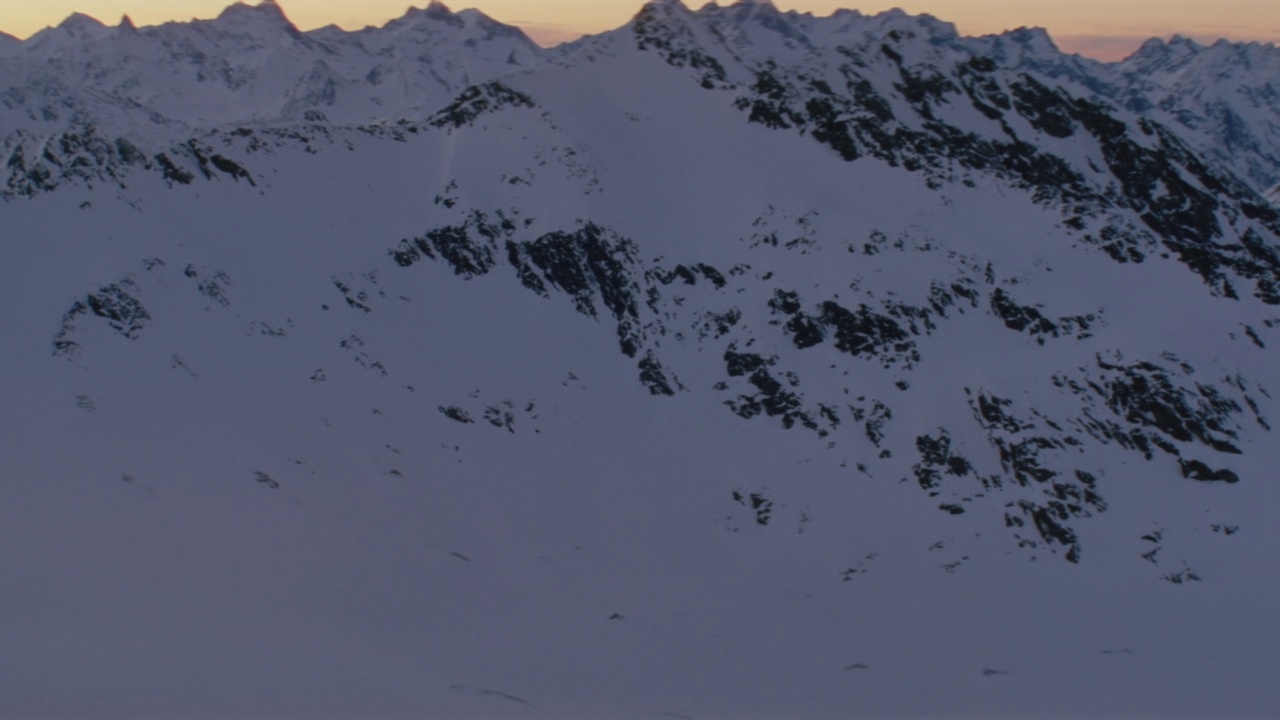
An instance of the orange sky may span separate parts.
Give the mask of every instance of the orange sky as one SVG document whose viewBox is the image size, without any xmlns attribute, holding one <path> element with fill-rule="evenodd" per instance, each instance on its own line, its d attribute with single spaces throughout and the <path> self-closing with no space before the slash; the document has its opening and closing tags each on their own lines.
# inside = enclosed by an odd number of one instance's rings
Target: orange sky
<svg viewBox="0 0 1280 720">
<path fill-rule="evenodd" d="M 1181 33 L 1206 42 L 1223 36 L 1235 40 L 1280 41 L 1280 0 L 997 0 L 774 0 L 780 8 L 827 14 L 838 7 L 853 7 L 869 14 L 897 6 L 913 13 L 926 12 L 957 24 L 963 34 L 983 34 L 1024 26 L 1046 26 L 1063 49 L 1106 59 L 1118 59 L 1148 37 Z M 0 0 L 0 30 L 22 37 L 59 22 L 73 11 L 86 13 L 114 25 L 126 13 L 139 25 L 216 16 L 231 0 Z M 548 44 L 621 25 L 637 11 L 642 0 L 445 0 L 455 10 L 475 5 L 498 20 L 523 26 L 537 41 Z M 288 15 L 300 28 L 307 29 L 333 23 L 349 28 L 381 24 L 404 13 L 411 0 L 278 0 Z M 697 7 L 705 0 L 686 0 L 686 4 Z M 412 4 L 425 5 L 428 0 L 417 0 Z"/>
</svg>

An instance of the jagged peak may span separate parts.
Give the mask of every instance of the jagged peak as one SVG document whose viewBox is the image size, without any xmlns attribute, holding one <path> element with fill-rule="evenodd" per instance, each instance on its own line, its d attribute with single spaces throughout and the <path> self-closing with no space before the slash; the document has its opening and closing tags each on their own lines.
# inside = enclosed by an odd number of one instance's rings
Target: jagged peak
<svg viewBox="0 0 1280 720">
<path fill-rule="evenodd" d="M 128 14 L 124 14 L 121 19 L 117 27 L 120 32 L 132 34 L 137 32 L 137 26 Z"/>
<path fill-rule="evenodd" d="M 1160 61 L 1170 53 L 1169 48 L 1164 39 L 1157 37 L 1151 37 L 1142 43 L 1140 47 L 1121 61 L 1125 64 L 1134 64 L 1138 63 L 1147 64 Z"/>
<path fill-rule="evenodd" d="M 1234 41 L 1223 38 L 1214 42 L 1208 49 L 1212 50 L 1223 46 L 1251 52 L 1276 53 L 1279 49 L 1274 41 Z"/>
<path fill-rule="evenodd" d="M 371 32 L 377 32 L 379 28 L 369 25 L 360 30 L 350 31 L 333 23 L 307 31 L 303 35 L 307 38 L 317 40 L 322 44 L 331 44 L 341 45 L 350 41 L 355 37 Z"/>
<path fill-rule="evenodd" d="M 863 18 L 867 17 L 860 11 L 852 8 L 837 8 L 827 17 L 832 18 L 849 18 L 854 19 Z"/>
<path fill-rule="evenodd" d="M 456 16 L 475 22 L 501 23 L 477 8 L 467 8 L 455 13 Z"/>
<path fill-rule="evenodd" d="M 694 13 L 680 0 L 647 0 L 630 22 L 630 26 L 641 32 L 649 32 L 668 25 L 672 28 L 687 27 L 688 23 L 694 19 Z"/>
<path fill-rule="evenodd" d="M 111 29 L 99 20 L 84 13 L 74 12 L 56 26 L 44 28 L 31 37 L 31 46 L 43 45 L 50 42 L 57 44 L 63 43 L 68 39 L 84 41 L 95 41 L 101 39 L 110 34 Z"/>
<path fill-rule="evenodd" d="M 899 8 L 892 8 L 866 18 L 870 21 L 888 29 L 898 29 L 913 32 L 918 38 L 922 35 L 932 42 L 939 43 L 951 42 L 959 38 L 958 30 L 953 23 L 947 22 L 927 13 L 911 14 Z M 852 18 L 857 20 L 858 14 L 847 16 L 836 13 L 830 17 Z"/>
<path fill-rule="evenodd" d="M 1019 47 L 1022 52 L 1034 55 L 1062 55 L 1061 51 L 1053 40 L 1047 30 L 1041 27 L 1031 27 L 1023 26 L 991 37 L 995 38 L 999 42 L 1007 42 Z"/>
<path fill-rule="evenodd" d="M 1173 34 L 1166 43 L 1158 40 L 1160 39 L 1155 38 L 1161 47 L 1170 53 L 1181 56 L 1198 54 L 1206 49 L 1204 45 L 1189 37 L 1179 34 Z M 1215 45 L 1226 43 L 1228 45 L 1233 44 L 1225 40 L 1219 40 Z M 1145 48 L 1151 42 L 1149 41 L 1143 44 Z"/>
<path fill-rule="evenodd" d="M 1156 37 L 1152 37 L 1143 42 L 1135 54 L 1139 54 L 1162 51 L 1166 48 L 1166 43 L 1162 38 Z"/>
<path fill-rule="evenodd" d="M 739 0 L 723 9 L 732 16 L 740 20 L 754 19 L 760 17 L 772 18 L 782 14 L 771 0 Z"/>
<path fill-rule="evenodd" d="M 1076 72 L 1076 64 L 1085 60 L 1062 52 L 1049 34 L 1044 28 L 1024 26 L 997 34 L 991 34 L 969 39 L 965 44 L 970 52 L 989 57 L 999 63 L 1006 64 L 1012 68 L 1030 68 L 1045 72 L 1055 78 L 1063 74 L 1072 75 Z"/>
<path fill-rule="evenodd" d="M 294 34 L 299 31 L 288 18 L 276 0 L 262 0 L 256 5 L 250 5 L 242 1 L 237 2 L 223 10 L 215 22 L 223 23 L 232 22 L 284 29 Z"/>
<path fill-rule="evenodd" d="M 462 19 L 447 6 L 438 0 L 433 0 L 424 8 L 411 5 L 402 16 L 388 23 L 386 27 L 413 27 L 425 23 L 444 23 L 456 27 L 461 27 L 463 23 Z"/>
<path fill-rule="evenodd" d="M 1031 27 L 1024 26 L 1005 32 L 1002 36 L 1016 43 L 1029 46 L 1038 45 L 1047 45 L 1056 47 L 1050 35 L 1044 27 Z"/>
<path fill-rule="evenodd" d="M 57 26 L 58 29 L 70 31 L 74 32 L 88 30 L 97 30 L 105 28 L 105 24 L 95 18 L 83 13 L 78 12 L 74 12 Z"/>
<path fill-rule="evenodd" d="M 1158 46 L 1145 53 L 1140 51 L 1124 61 L 1131 72 L 1148 73 L 1156 72 L 1173 74 L 1188 73 L 1185 79 L 1199 78 L 1201 83 L 1217 83 L 1216 78 L 1232 75 L 1247 83 L 1258 86 L 1266 84 L 1280 72 L 1280 54 L 1274 44 L 1219 39 L 1207 45 L 1200 41 L 1176 36 L 1168 41 L 1161 50 Z"/>
<path fill-rule="evenodd" d="M 492 35 L 501 35 L 524 38 L 532 45 L 533 41 L 529 39 L 526 33 L 518 27 L 504 23 L 495 19 L 476 8 L 468 8 L 457 12 L 456 16 L 463 19 L 467 25 L 480 28 Z"/>
<path fill-rule="evenodd" d="M 411 7 L 398 20 L 405 21 L 427 20 L 438 21 L 459 26 L 469 21 L 476 24 L 483 24 L 504 25 L 478 9 L 468 8 L 454 12 L 446 5 L 438 0 L 432 0 L 425 8 Z"/>
<path fill-rule="evenodd" d="M 1160 67 L 1167 68 L 1182 64 L 1203 52 L 1205 47 L 1188 37 L 1176 33 L 1166 41 L 1162 38 L 1154 37 L 1147 40 L 1133 53 L 1121 62 L 1131 68 L 1137 68 L 1148 72 Z"/>
<path fill-rule="evenodd" d="M 425 8 L 410 7 L 403 17 L 423 17 L 435 20 L 447 20 L 456 17 L 457 13 L 453 12 L 447 5 L 439 0 L 431 0 Z"/>
<path fill-rule="evenodd" d="M 800 22 L 802 16 L 795 11 L 781 12 L 772 0 L 738 0 L 731 5 L 725 7 L 707 6 L 698 11 L 699 17 L 707 18 L 714 23 L 726 23 L 732 26 L 745 27 L 749 24 L 757 25 L 785 38 L 787 43 L 793 43 L 806 47 L 813 47 Z M 811 15 L 804 16 L 812 19 Z"/>
<path fill-rule="evenodd" d="M 900 7 L 894 7 L 871 16 L 875 19 L 890 20 L 910 18 L 912 16 Z"/>
<path fill-rule="evenodd" d="M 687 6 L 680 0 L 647 0 L 637 13 L 636 17 L 649 16 L 670 16 L 674 13 L 678 14 L 687 15 L 691 13 Z M 714 2 L 709 4 L 714 6 Z"/>
<path fill-rule="evenodd" d="M 469 8 L 455 12 L 438 0 L 433 0 L 426 8 L 410 7 L 401 17 L 389 22 L 385 27 L 389 29 L 412 30 L 416 28 L 429 28 L 434 25 L 443 24 L 455 29 L 476 28 L 491 36 L 500 36 L 521 37 L 532 43 L 521 29 L 498 21 L 477 9 Z"/>
<path fill-rule="evenodd" d="M 951 22 L 942 20 L 936 16 L 926 13 L 914 16 L 916 24 L 927 29 L 931 40 L 938 41 L 953 41 L 959 39 L 960 35 L 955 24 Z M 1050 41 L 1050 45 L 1054 44 Z"/>
</svg>

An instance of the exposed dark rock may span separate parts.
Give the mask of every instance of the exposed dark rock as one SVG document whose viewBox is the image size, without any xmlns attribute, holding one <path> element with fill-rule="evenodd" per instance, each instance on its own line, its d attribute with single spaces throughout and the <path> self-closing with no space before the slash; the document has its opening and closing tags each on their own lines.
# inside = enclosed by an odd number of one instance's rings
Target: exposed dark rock
<svg viewBox="0 0 1280 720">
<path fill-rule="evenodd" d="M 703 277 L 712 283 L 716 289 L 722 289 L 727 283 L 725 277 L 713 267 L 700 263 L 691 266 L 677 265 L 671 271 L 657 270 L 650 271 L 651 276 L 663 285 L 670 285 L 678 280 L 687 285 L 693 285 L 697 284 L 699 276 Z"/>
<path fill-rule="evenodd" d="M 155 159 L 161 170 L 163 176 L 166 181 L 182 185 L 189 185 L 194 181 L 195 177 L 193 174 L 181 168 L 175 163 L 164 153 L 159 153 Z"/>
<path fill-rule="evenodd" d="M 1013 105 L 1017 112 L 1035 128 L 1055 138 L 1067 138 L 1075 133 L 1076 125 L 1071 116 L 1071 98 L 1060 91 L 1054 91 L 1024 73 L 1018 82 L 1010 84 L 1013 98 Z"/>
<path fill-rule="evenodd" d="M 891 363 L 891 358 L 903 358 L 909 363 L 918 360 L 918 353 L 908 334 L 892 318 L 872 312 L 866 305 L 860 305 L 857 311 L 850 311 L 831 300 L 821 304 L 820 322 L 831 329 L 836 348 L 851 355 L 886 355 L 885 364 Z"/>
<path fill-rule="evenodd" d="M 724 354 L 727 372 L 731 378 L 745 377 L 753 393 L 739 395 L 736 399 L 726 401 L 726 405 L 739 416 L 748 419 L 762 414 L 780 418 L 785 428 L 791 428 L 798 424 L 825 436 L 828 431 L 821 427 L 816 417 L 822 417 L 821 411 L 812 412 L 805 408 L 803 397 L 776 378 L 768 369 L 776 363 L 776 358 L 765 358 L 757 354 L 736 352 L 736 344 L 731 344 Z M 791 385 L 798 384 L 798 379 L 793 377 L 787 381 Z"/>
<path fill-rule="evenodd" d="M 70 338 L 77 326 L 76 321 L 80 316 L 91 315 L 103 319 L 111 329 L 131 340 L 136 340 L 152 318 L 146 308 L 128 291 L 137 289 L 131 280 L 126 279 L 103 287 L 77 301 L 64 313 L 52 343 L 54 356 L 72 357 L 79 351 L 79 344 Z"/>
<path fill-rule="evenodd" d="M 471 424 L 475 422 L 462 408 L 455 406 L 441 406 L 437 409 L 446 417 L 457 422 L 465 424 Z"/>
<path fill-rule="evenodd" d="M 755 522 L 762 526 L 767 526 L 770 522 L 774 503 L 759 492 L 746 494 L 735 490 L 732 494 L 734 501 L 749 508 L 754 514 Z"/>
<path fill-rule="evenodd" d="M 548 288 L 555 288 L 569 295 L 580 312 L 593 317 L 598 317 L 597 302 L 601 303 L 617 323 L 617 332 L 623 353 L 634 358 L 640 350 L 639 307 L 637 299 L 642 294 L 636 278 L 644 276 L 639 267 L 634 244 L 592 223 L 587 223 L 574 232 L 554 232 L 545 234 L 531 242 L 508 244 L 508 258 L 527 287 L 546 294 Z"/>
<path fill-rule="evenodd" d="M 1213 470 L 1203 462 L 1196 460 L 1180 460 L 1183 477 L 1204 482 L 1220 482 L 1231 484 L 1238 483 L 1240 479 L 1236 473 L 1228 469 Z"/>
<path fill-rule="evenodd" d="M 484 410 L 484 418 L 491 425 L 498 428 L 505 429 L 510 433 L 514 433 L 514 414 L 509 407 L 487 406 Z M 462 412 L 457 408 L 450 408 L 445 411 L 446 416 L 452 419 L 459 420 L 451 415 L 449 411 Z"/>
<path fill-rule="evenodd" d="M 660 395 L 671 396 L 675 394 L 667 377 L 663 367 L 651 350 L 641 359 L 639 364 L 641 381 L 653 395 Z"/>
<path fill-rule="evenodd" d="M 1003 289 L 997 288 L 991 295 L 991 309 L 1004 323 L 1010 329 L 1033 336 L 1043 346 L 1046 337 L 1057 338 L 1064 335 L 1068 335 L 1083 339 L 1090 336 L 1088 332 L 1096 320 L 1094 315 L 1061 318 L 1056 322 L 1050 321 L 1037 308 L 1018 305 Z"/>
<path fill-rule="evenodd" d="M 188 265 L 183 274 L 197 281 L 197 290 L 203 295 L 225 308 L 230 306 L 230 300 L 227 296 L 225 288 L 232 283 L 229 276 L 225 271 L 215 270 L 209 278 L 200 278 L 193 265 Z"/>
<path fill-rule="evenodd" d="M 884 428 L 893 417 L 892 412 L 888 406 L 877 400 L 872 400 L 869 409 L 865 405 L 849 406 L 855 422 L 863 423 L 866 436 L 876 448 L 880 447 L 885 435 Z M 858 398 L 859 403 L 865 402 L 865 398 Z"/>
<path fill-rule="evenodd" d="M 1137 449 L 1150 459 L 1154 448 L 1176 456 L 1181 454 L 1175 443 L 1200 443 L 1220 452 L 1238 454 L 1240 404 L 1220 388 L 1193 380 L 1195 369 L 1171 356 L 1166 356 L 1167 366 L 1148 362 L 1111 362 L 1098 355 L 1095 370 L 1082 367 L 1083 381 L 1058 375 L 1054 383 L 1080 396 L 1099 398 L 1119 422 L 1100 419 L 1087 409 L 1079 422 L 1090 435 L 1105 442 L 1118 442 L 1122 447 Z"/>
<path fill-rule="evenodd" d="M 966 459 L 952 452 L 952 445 L 950 436 L 944 429 L 940 429 L 935 437 L 926 435 L 917 437 L 916 446 L 922 460 L 912 467 L 918 484 L 932 496 L 936 496 L 944 474 L 956 477 L 968 476 L 972 471 L 972 467 Z M 943 509 L 947 510 L 948 506 L 943 505 Z"/>
<path fill-rule="evenodd" d="M 965 170 L 995 175 L 1032 193 L 1035 200 L 1061 209 L 1068 227 L 1085 232 L 1088 219 L 1123 210 L 1131 220 L 1115 216 L 1084 236 L 1119 262 L 1141 262 L 1147 256 L 1143 246 L 1160 244 L 1201 277 L 1214 293 L 1234 298 L 1231 275 L 1254 284 L 1254 295 L 1268 303 L 1280 305 L 1280 250 L 1258 236 L 1262 226 L 1270 236 L 1280 235 L 1280 215 L 1246 183 L 1209 166 L 1168 130 L 1148 120 L 1125 121 L 1113 107 L 1045 84 L 1028 75 L 1000 69 L 990 59 L 975 57 L 951 67 L 910 66 L 889 42 L 878 49 L 900 76 L 891 91 L 914 110 L 914 118 L 896 118 L 887 100 L 864 73 L 875 57 L 842 48 L 849 62 L 837 67 L 847 82 L 843 91 L 773 64 L 757 70 L 755 83 L 741 89 L 735 106 L 747 113 L 748 120 L 774 129 L 808 135 L 850 161 L 870 156 L 895 166 L 926 174 L 932 186 L 962 180 Z M 1113 181 L 1088 180 L 1082 168 L 1018 136 L 1008 118 L 1012 112 L 1045 136 L 1097 149 Z M 939 109 L 962 96 L 992 124 L 981 131 L 963 130 L 943 120 Z M 1256 224 L 1237 222 L 1225 227 L 1218 217 L 1241 218 Z"/>
<path fill-rule="evenodd" d="M 487 274 L 496 264 L 492 248 L 483 241 L 471 238 L 471 223 L 466 223 L 460 226 L 437 228 L 413 240 L 411 247 L 407 246 L 408 240 L 402 243 L 400 250 L 393 252 L 394 259 L 402 266 L 409 266 L 420 257 L 418 253 L 434 260 L 437 255 L 454 269 L 455 273 L 467 278 Z"/>
<path fill-rule="evenodd" d="M 483 84 L 470 87 L 465 90 L 448 106 L 428 119 L 427 123 L 436 128 L 459 128 L 472 125 L 480 116 L 509 107 L 518 107 L 533 108 L 537 105 L 529 96 L 512 89 L 497 80 Z"/>
<path fill-rule="evenodd" d="M 697 72 L 699 82 L 704 88 L 713 89 L 728 86 L 727 74 L 721 62 L 704 52 L 690 36 L 688 28 L 665 16 L 671 10 L 647 3 L 632 21 L 638 49 L 656 51 L 671 66 L 679 68 L 689 67 Z"/>
<path fill-rule="evenodd" d="M 351 287 L 337 278 L 331 278 L 334 285 L 341 293 L 346 303 L 351 307 L 362 311 L 368 313 L 372 311 L 371 307 L 366 303 L 371 299 L 365 290 L 353 291 Z"/>
<path fill-rule="evenodd" d="M 1005 522 L 1023 547 L 1035 547 L 1042 543 L 1067 547 L 1065 559 L 1077 563 L 1083 553 L 1073 523 L 1107 509 L 1107 504 L 1098 491 L 1098 478 L 1091 472 L 1063 467 L 1063 461 L 1074 462 L 1065 451 L 1079 447 L 1080 441 L 1065 432 L 1060 425 L 1034 411 L 1031 418 L 1015 416 L 1012 401 L 987 392 L 966 389 L 975 419 L 987 432 L 989 442 L 997 452 L 1004 475 L 1012 484 L 995 477 L 983 479 L 983 489 L 1019 493 L 1024 499 L 1006 502 Z M 1040 540 L 1025 538 L 1019 530 L 1027 526 L 1028 519 Z"/>
<path fill-rule="evenodd" d="M 721 313 L 708 313 L 699 330 L 699 339 L 705 339 L 709 337 L 718 338 L 728 334 L 742 319 L 742 311 L 735 307 Z"/>
<path fill-rule="evenodd" d="M 1204 579 L 1192 569 L 1183 567 L 1185 569 L 1164 575 L 1160 578 L 1174 584 L 1179 585 L 1192 582 L 1200 582 Z"/>
</svg>

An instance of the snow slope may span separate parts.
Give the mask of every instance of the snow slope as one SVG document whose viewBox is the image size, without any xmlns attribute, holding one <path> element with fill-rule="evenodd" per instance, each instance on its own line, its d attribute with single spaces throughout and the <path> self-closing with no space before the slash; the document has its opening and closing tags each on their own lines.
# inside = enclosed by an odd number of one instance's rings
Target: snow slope
<svg viewBox="0 0 1280 720">
<path fill-rule="evenodd" d="M 266 33 L 254 78 L 243 86 L 151 81 L 152 61 L 113 63 L 105 77 L 137 77 L 129 96 L 75 84 L 95 129 L 24 124 L 25 153 L 1 205 L 5 360 L 0 395 L 0 558 L 5 609 L 0 622 L 0 713 L 8 716 L 737 717 L 1265 717 L 1276 704 L 1275 584 L 1264 579 L 1277 550 L 1275 408 L 1280 218 L 1247 181 L 1169 128 L 1082 87 L 1005 61 L 931 17 L 783 14 L 764 1 L 698 10 L 655 0 L 627 26 L 498 71 L 521 37 L 436 5 L 380 30 L 291 34 L 275 6 L 234 6 L 216 22 L 136 31 L 205 39 Z M 395 110 L 381 117 L 353 58 L 450 54 L 485 31 L 493 42 L 429 109 L 429 83 L 398 91 Z M 343 58 L 326 64 L 346 81 L 320 119 L 279 112 L 287 66 L 322 43 Z M 87 54 L 125 34 L 81 22 Z M 201 91 L 209 108 L 179 113 Z"/>
</svg>

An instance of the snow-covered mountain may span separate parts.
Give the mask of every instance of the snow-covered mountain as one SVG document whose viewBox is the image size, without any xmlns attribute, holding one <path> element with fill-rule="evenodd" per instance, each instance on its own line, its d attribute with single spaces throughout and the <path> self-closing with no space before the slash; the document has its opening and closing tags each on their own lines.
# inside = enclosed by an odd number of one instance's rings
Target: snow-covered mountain
<svg viewBox="0 0 1280 720">
<path fill-rule="evenodd" d="M 1273 44 L 1218 42 L 1206 48 L 1187 38 L 1176 36 L 1169 41 L 1149 40 L 1140 50 L 1117 66 L 1125 81 L 1124 102 L 1138 112 L 1203 138 L 1202 147 L 1208 156 L 1229 166 L 1262 189 L 1280 182 L 1280 93 L 1274 84 L 1280 71 L 1280 53 Z"/>
<path fill-rule="evenodd" d="M 1260 190 L 1277 167 L 1265 145 L 1219 144 L 1214 125 L 1182 121 L 1212 102 L 1177 91 L 1188 77 L 1148 47 L 1120 66 L 1063 55 L 1037 30 L 970 39 L 930 16 L 784 13 L 762 0 L 691 10 L 675 0 L 652 0 L 620 29 L 549 51 L 474 11 L 416 10 L 380 29 L 297 31 L 275 3 L 233 6 L 215 21 L 110 29 L 81 15 L 0 53 L 5 301 L 0 470 L 0 598 L 0 714 L 567 717 L 1264 716 L 1276 706 L 1275 586 L 1264 575 L 1279 550 L 1274 346 L 1280 341 L 1280 214 Z M 1222 87 L 1255 87 L 1262 60 L 1222 71 L 1216 102 L 1237 103 Z M 1263 142 L 1273 109 L 1232 104 Z"/>
<path fill-rule="evenodd" d="M 274 1 L 268 0 L 254 7 L 237 2 L 215 19 L 137 29 L 127 17 L 114 29 L 79 13 L 29 39 L 3 69 L 7 109 L 3 130 L 70 126 L 87 122 L 150 136 L 156 125 L 174 128 L 159 137 L 251 123 L 326 121 L 348 124 L 421 116 L 472 84 L 539 63 L 541 52 L 520 30 L 501 24 L 472 9 L 453 13 L 439 3 L 409 12 L 379 29 L 345 32 L 333 26 L 302 34 Z M 134 124 L 119 123 L 117 115 L 139 118 Z"/>
</svg>

